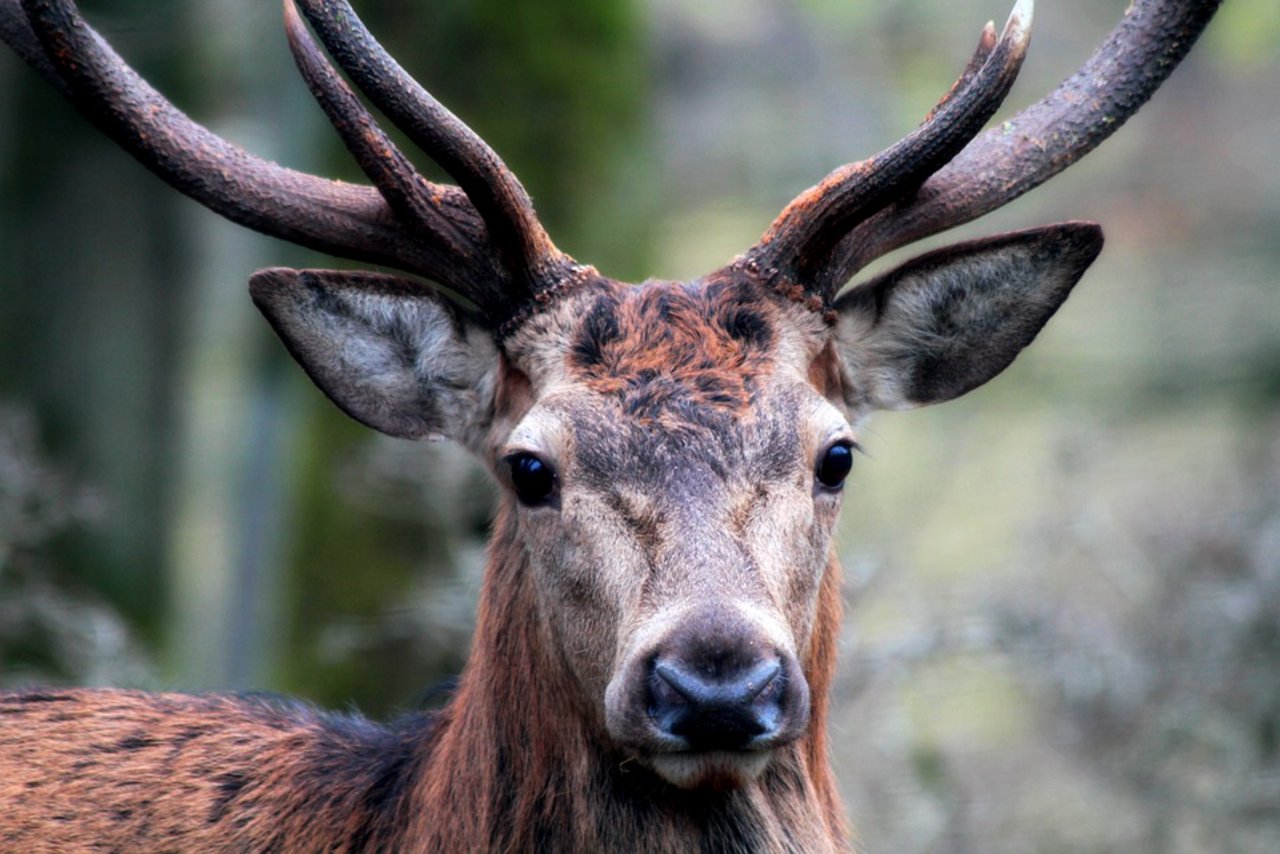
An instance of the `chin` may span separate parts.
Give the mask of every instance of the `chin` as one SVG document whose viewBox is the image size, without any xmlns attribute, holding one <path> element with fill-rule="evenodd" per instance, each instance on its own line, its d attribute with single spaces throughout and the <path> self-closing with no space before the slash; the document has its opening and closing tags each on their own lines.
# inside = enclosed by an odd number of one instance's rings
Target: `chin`
<svg viewBox="0 0 1280 854">
<path fill-rule="evenodd" d="M 753 751 L 711 751 L 695 753 L 670 753 L 650 755 L 645 761 L 655 773 L 670 784 L 685 790 L 701 790 L 724 791 L 742 788 L 755 781 L 764 771 L 772 757 L 772 751 L 768 750 Z"/>
</svg>

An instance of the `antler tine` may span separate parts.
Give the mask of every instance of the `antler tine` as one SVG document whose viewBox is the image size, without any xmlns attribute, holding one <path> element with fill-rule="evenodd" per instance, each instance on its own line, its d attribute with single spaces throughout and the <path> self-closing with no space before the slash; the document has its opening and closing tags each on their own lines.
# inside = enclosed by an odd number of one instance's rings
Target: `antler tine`
<svg viewBox="0 0 1280 854">
<path fill-rule="evenodd" d="M 797 285 L 826 302 L 835 294 L 816 281 L 833 248 L 854 225 L 916 187 L 955 156 L 976 135 L 997 110 L 1016 78 L 1029 42 L 1033 0 L 1018 0 L 998 42 L 991 44 L 991 25 L 985 28 L 973 59 L 948 93 L 914 132 L 870 159 L 840 167 L 788 205 L 747 257 L 765 270 L 784 275 L 781 284 Z"/>
<path fill-rule="evenodd" d="M 981 32 L 978 44 L 971 58 L 961 74 L 924 119 L 925 124 L 932 121 L 940 109 L 950 102 L 957 93 L 966 89 L 981 69 L 986 63 L 997 43 L 997 35 L 995 29 L 994 22 L 988 21 Z"/>
<path fill-rule="evenodd" d="M 579 268 L 556 248 L 538 220 L 527 192 L 497 154 L 473 131 L 433 97 L 405 71 L 372 36 L 346 0 L 299 0 L 302 11 L 333 58 L 361 91 L 406 134 L 455 179 L 482 216 L 491 240 L 515 286 L 524 288 L 526 298 L 554 288 Z"/>
<path fill-rule="evenodd" d="M 424 239 L 410 231 L 375 190 L 291 170 L 251 155 L 208 130 L 177 109 L 133 71 L 80 16 L 71 0 L 3 0 L 4 40 L 46 77 L 56 75 L 56 87 L 102 131 L 163 180 L 224 217 L 261 232 L 334 255 L 381 264 L 418 273 L 464 294 L 494 278 L 494 261 L 484 241 L 482 224 L 464 195 L 455 188 L 439 188 L 435 235 L 449 234 L 451 239 Z"/>
<path fill-rule="evenodd" d="M 21 0 L 0 0 L 0 40 L 5 43 L 64 97 L 74 103 L 75 95 L 62 77 L 56 66 L 47 57 L 43 46 L 28 22 Z"/>
<path fill-rule="evenodd" d="M 1112 134 L 1146 102 L 1188 52 L 1218 8 L 1222 0 L 1135 0 L 1122 20 L 1089 60 L 1051 93 L 1009 120 L 979 136 L 946 166 L 927 180 L 915 196 L 906 198 L 857 226 L 840 242 L 822 276 L 824 287 L 837 289 L 873 259 L 909 243 L 972 220 L 1014 200 L 1074 163 Z"/>
<path fill-rule="evenodd" d="M 292 0 L 284 0 L 284 23 L 290 48 L 304 81 L 364 173 L 373 183 L 394 213 L 414 229 L 440 243 L 456 239 L 454 232 L 445 230 L 437 205 L 443 189 L 426 181 L 379 126 L 358 98 L 334 70 L 306 28 Z M 486 313 L 493 309 L 494 295 L 491 291 L 475 291 L 464 294 L 477 302 Z"/>
</svg>

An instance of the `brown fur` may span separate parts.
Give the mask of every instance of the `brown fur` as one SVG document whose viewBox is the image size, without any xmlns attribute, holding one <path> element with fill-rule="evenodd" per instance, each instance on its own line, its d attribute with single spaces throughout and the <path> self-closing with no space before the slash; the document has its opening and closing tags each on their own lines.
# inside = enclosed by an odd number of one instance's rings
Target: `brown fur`
<svg viewBox="0 0 1280 854">
<path fill-rule="evenodd" d="M 409 795 L 421 764 L 413 746 L 430 732 L 430 723 L 419 719 L 389 730 L 358 719 L 326 716 L 303 706 L 232 696 L 198 697 L 134 692 L 77 690 L 0 694 L 0 850 L 33 852 L 126 851 L 348 851 L 387 850 L 406 824 L 411 807 Z"/>
<path fill-rule="evenodd" d="M 844 396 L 843 380 L 841 370 L 839 355 L 833 343 L 828 343 L 810 363 L 808 377 L 810 384 L 829 400 L 836 401 L 842 400 Z"/>
<path fill-rule="evenodd" d="M 595 392 L 616 396 L 629 416 L 643 420 L 671 410 L 675 403 L 697 408 L 743 412 L 749 405 L 759 381 L 768 374 L 773 359 L 773 306 L 746 288 L 715 284 L 701 289 L 674 283 L 651 283 L 644 287 L 606 293 L 596 297 L 575 339 L 571 362 L 577 377 Z"/>
</svg>

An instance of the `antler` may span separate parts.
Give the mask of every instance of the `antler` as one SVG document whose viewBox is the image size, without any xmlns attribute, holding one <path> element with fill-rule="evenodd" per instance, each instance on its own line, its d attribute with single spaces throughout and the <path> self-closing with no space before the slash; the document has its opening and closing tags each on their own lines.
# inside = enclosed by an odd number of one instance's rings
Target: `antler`
<svg viewBox="0 0 1280 854">
<path fill-rule="evenodd" d="M 145 83 L 81 17 L 70 0 L 0 0 L 0 37 L 51 82 L 102 131 L 168 183 L 223 216 L 260 232 L 342 257 L 378 263 L 425 276 L 474 301 L 497 329 L 581 268 L 556 250 L 537 220 L 527 194 L 497 156 L 474 133 L 413 82 L 374 41 L 345 2 L 307 2 L 305 12 L 332 52 L 377 104 L 460 183 L 460 188 L 425 181 L 378 127 L 350 89 L 335 75 L 286 0 L 286 25 L 297 62 L 314 94 L 375 188 L 353 185 L 292 170 L 251 155 L 192 120 Z"/>
<path fill-rule="evenodd" d="M 514 282 L 523 285 L 526 295 L 532 296 L 556 286 L 577 266 L 554 246 L 538 220 L 527 192 L 490 146 L 408 75 L 372 36 L 346 0 L 299 0 L 302 11 L 334 59 L 366 96 L 414 142 L 456 180 L 484 219 L 491 240 Z M 293 6 L 293 0 L 285 0 L 287 8 Z"/>
<path fill-rule="evenodd" d="M 1222 0 L 1136 0 L 1117 27 L 1083 67 L 1042 100 L 968 142 L 994 112 L 1017 71 L 1029 34 L 1032 0 L 1018 0 L 998 45 L 989 50 L 990 31 L 986 31 L 965 73 L 916 132 L 873 158 L 838 170 L 791 203 L 744 259 L 776 282 L 818 306 L 827 305 L 845 282 L 872 260 L 896 248 L 976 218 L 1007 203 L 1052 177 L 1100 144 L 1142 106 L 1188 52 Z M 937 127 L 955 121 L 955 128 Z"/>
<path fill-rule="evenodd" d="M 366 175 L 371 180 L 394 213 L 416 228 L 441 240 L 447 240 L 447 236 L 439 232 L 438 217 L 434 208 L 438 188 L 425 181 L 380 127 L 351 90 L 333 71 L 310 36 L 291 1 L 285 0 L 284 6 L 286 34 L 297 66 L 306 84 L 344 143 Z"/>
<path fill-rule="evenodd" d="M 334 59 L 366 95 L 459 183 L 460 188 L 429 183 L 416 172 L 322 55 L 290 0 L 284 0 L 290 44 L 305 80 L 375 188 L 356 186 L 291 170 L 250 155 L 191 120 L 148 85 L 81 19 L 71 0 L 0 0 L 0 36 L 49 80 L 103 131 L 164 180 L 218 213 L 256 230 L 326 252 L 419 273 L 475 301 L 501 334 L 538 303 L 590 270 L 558 251 L 540 225 L 526 191 L 489 146 L 405 73 L 367 31 L 346 0 L 299 0 L 304 14 Z M 1016 78 L 1029 40 L 1032 0 L 1018 0 L 998 41 L 989 23 L 964 73 L 916 131 L 869 160 L 839 168 L 790 204 L 741 260 L 790 294 L 823 308 L 847 280 L 870 260 L 905 244 L 976 218 L 1042 183 L 1100 144 L 1143 104 L 1188 51 L 1222 0 L 1136 0 L 1124 20 L 1084 66 L 1049 95 L 1001 126 L 974 138 L 996 111 Z"/>
<path fill-rule="evenodd" d="M 914 132 L 875 156 L 861 162 L 840 167 L 790 203 L 746 256 L 782 283 L 811 282 L 838 241 L 858 222 L 900 196 L 913 191 L 931 174 L 953 158 L 992 117 L 1010 89 L 1022 64 L 1030 34 L 1031 0 L 1018 0 L 997 44 L 992 23 L 985 27 L 975 54 L 958 81 Z M 835 294 L 821 293 L 825 303 Z"/>
<path fill-rule="evenodd" d="M 1010 202 L 1062 171 L 1098 146 L 1144 105 L 1189 51 L 1219 7 L 1222 0 L 1135 0 L 1125 13 L 1125 17 L 1081 68 L 1044 98 L 974 140 L 954 160 L 929 179 L 913 197 L 903 199 L 859 225 L 842 240 L 825 270 L 825 281 L 840 285 L 871 261 L 896 248 L 972 220 Z"/>
</svg>

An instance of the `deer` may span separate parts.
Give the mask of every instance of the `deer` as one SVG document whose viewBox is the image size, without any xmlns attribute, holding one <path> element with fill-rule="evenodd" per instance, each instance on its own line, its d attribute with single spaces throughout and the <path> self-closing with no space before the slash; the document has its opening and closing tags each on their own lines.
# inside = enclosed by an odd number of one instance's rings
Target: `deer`
<svg viewBox="0 0 1280 854">
<path fill-rule="evenodd" d="M 177 190 L 238 224 L 315 250 L 399 272 L 267 269 L 252 275 L 249 295 L 315 385 L 353 419 L 395 438 L 449 438 L 480 457 L 500 486 L 471 655 L 446 706 L 384 724 L 265 696 L 39 688 L 0 692 L 0 849 L 8 851 L 724 851 L 815 852 L 848 850 L 852 842 L 828 757 L 827 711 L 843 604 L 833 535 L 861 424 L 871 412 L 941 403 L 981 386 L 1003 371 L 1065 301 L 1103 246 L 1098 224 L 1074 220 L 947 246 L 845 289 L 874 258 L 992 211 L 1051 178 L 1095 148 L 1140 108 L 1181 61 L 1218 8 L 1217 0 L 1135 0 L 1103 44 L 1068 80 L 1024 110 L 985 131 L 1013 84 L 1029 45 L 1033 2 L 1017 0 L 1003 29 L 986 24 L 969 64 L 916 130 L 870 158 L 837 168 L 786 206 L 754 246 L 695 281 L 618 282 L 558 250 L 538 220 L 528 193 L 495 152 L 397 65 L 344 0 L 284 0 L 284 27 L 301 76 L 370 183 L 354 186 L 259 160 L 193 121 L 140 78 L 83 19 L 71 0 L 0 0 L 0 36 L 105 134 Z M 427 182 L 370 114 L 366 98 L 457 183 Z"/>
</svg>

